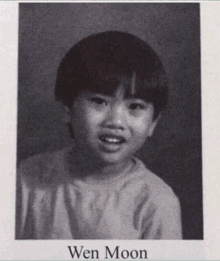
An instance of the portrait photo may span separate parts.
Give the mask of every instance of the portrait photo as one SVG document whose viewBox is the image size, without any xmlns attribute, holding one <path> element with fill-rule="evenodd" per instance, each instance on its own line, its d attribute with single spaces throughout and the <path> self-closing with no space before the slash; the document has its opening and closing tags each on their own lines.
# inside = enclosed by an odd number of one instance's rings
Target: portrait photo
<svg viewBox="0 0 220 261">
<path fill-rule="evenodd" d="M 201 36 L 200 3 L 153 3 L 147 2 L 131 3 L 96 2 L 82 3 L 19 3 L 18 34 L 18 82 L 17 105 L 17 151 L 15 240 L 69 239 L 152 240 L 204 240 L 202 146 L 201 59 Z"/>
</svg>

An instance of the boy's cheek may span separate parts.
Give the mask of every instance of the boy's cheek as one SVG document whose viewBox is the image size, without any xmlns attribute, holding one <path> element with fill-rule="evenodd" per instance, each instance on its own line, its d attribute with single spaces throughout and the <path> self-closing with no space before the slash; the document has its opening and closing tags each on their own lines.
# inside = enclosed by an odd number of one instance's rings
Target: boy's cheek
<svg viewBox="0 0 220 261">
<path fill-rule="evenodd" d="M 141 118 L 138 120 L 134 122 L 133 123 L 133 127 L 136 131 L 137 132 L 141 134 L 143 134 L 147 132 L 148 132 L 148 131 L 151 127 L 152 123 L 153 122 L 146 117 L 142 117 L 144 118 Z"/>
<path fill-rule="evenodd" d="M 95 111 L 95 112 L 91 110 L 90 109 L 86 115 L 86 120 L 88 124 L 89 125 L 93 126 L 97 126 L 103 122 L 105 118 L 105 114 L 104 116 L 103 113 Z"/>
<path fill-rule="evenodd" d="M 136 129 L 136 136 L 135 134 L 136 138 L 140 141 L 137 143 L 140 143 L 140 146 L 144 145 L 145 141 L 146 143 L 147 138 L 151 136 L 151 130 L 150 132 L 149 127 L 143 126 L 143 127 L 138 129 L 137 131 Z"/>
</svg>

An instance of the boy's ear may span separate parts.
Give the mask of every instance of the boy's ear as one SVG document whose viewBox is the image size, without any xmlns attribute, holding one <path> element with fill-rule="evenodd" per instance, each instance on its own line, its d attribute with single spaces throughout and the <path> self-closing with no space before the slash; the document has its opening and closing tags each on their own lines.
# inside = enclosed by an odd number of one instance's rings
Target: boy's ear
<svg viewBox="0 0 220 261">
<path fill-rule="evenodd" d="M 64 106 L 66 107 L 63 109 L 65 109 L 63 115 L 63 122 L 68 123 L 70 123 L 70 108 L 68 106 Z"/>
<path fill-rule="evenodd" d="M 148 137 L 151 137 L 153 134 L 156 127 L 161 116 L 160 114 L 155 120 L 153 120 L 152 124 L 149 131 Z"/>
</svg>

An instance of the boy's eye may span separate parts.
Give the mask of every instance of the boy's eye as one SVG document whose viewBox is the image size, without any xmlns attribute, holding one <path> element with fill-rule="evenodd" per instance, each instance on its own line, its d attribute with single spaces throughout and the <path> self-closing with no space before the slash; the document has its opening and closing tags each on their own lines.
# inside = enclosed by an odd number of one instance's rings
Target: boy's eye
<svg viewBox="0 0 220 261">
<path fill-rule="evenodd" d="M 141 110 L 145 109 L 145 105 L 138 103 L 132 103 L 129 105 L 129 109 L 134 110 Z"/>
<path fill-rule="evenodd" d="M 95 98 L 91 98 L 91 101 L 99 105 L 107 105 L 107 101 L 99 97 L 93 97 Z"/>
</svg>

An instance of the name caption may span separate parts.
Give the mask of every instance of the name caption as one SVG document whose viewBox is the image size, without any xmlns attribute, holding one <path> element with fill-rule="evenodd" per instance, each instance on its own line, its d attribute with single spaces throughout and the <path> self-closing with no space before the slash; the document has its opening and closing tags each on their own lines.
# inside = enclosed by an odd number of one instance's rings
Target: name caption
<svg viewBox="0 0 220 261">
<path fill-rule="evenodd" d="M 105 260 L 114 259 L 131 259 L 135 260 L 136 259 L 140 260 L 144 260 L 148 259 L 147 254 L 147 250 L 140 250 L 132 249 L 134 250 L 121 249 L 119 245 L 113 248 L 111 248 L 107 246 L 104 247 L 103 251 L 102 251 L 95 249 L 85 249 L 84 246 L 68 246 L 68 249 L 72 259 L 88 259 L 92 260 L 107 259 Z"/>
</svg>

